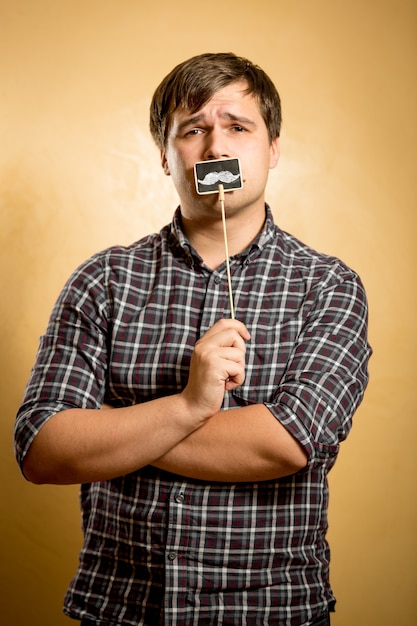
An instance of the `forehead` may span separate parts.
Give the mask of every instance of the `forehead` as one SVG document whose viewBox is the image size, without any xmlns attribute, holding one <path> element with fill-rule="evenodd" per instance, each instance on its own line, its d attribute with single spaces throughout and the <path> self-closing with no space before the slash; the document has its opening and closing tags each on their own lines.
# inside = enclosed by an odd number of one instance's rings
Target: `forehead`
<svg viewBox="0 0 417 626">
<path fill-rule="evenodd" d="M 254 119 L 262 117 L 258 99 L 252 94 L 248 92 L 248 86 L 246 81 L 236 81 L 215 91 L 211 97 L 199 107 L 193 107 L 188 104 L 181 105 L 171 113 L 171 123 L 182 121 L 188 118 L 204 118 L 216 115 L 233 117 L 239 113 L 249 115 Z"/>
</svg>

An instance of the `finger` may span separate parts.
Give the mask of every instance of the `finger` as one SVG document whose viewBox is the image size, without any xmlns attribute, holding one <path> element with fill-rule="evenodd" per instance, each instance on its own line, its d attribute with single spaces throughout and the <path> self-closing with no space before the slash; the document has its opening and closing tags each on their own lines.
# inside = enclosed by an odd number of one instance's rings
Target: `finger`
<svg viewBox="0 0 417 626">
<path fill-rule="evenodd" d="M 205 334 L 204 336 L 213 336 L 217 334 L 217 333 L 221 333 L 227 330 L 234 330 L 245 341 L 250 340 L 250 334 L 248 330 L 244 324 L 238 320 L 235 320 L 226 318 L 222 318 L 215 323 Z"/>
<path fill-rule="evenodd" d="M 245 376 L 245 361 L 243 355 L 235 349 L 230 349 L 221 352 L 218 356 L 217 363 L 215 364 L 215 368 L 224 382 L 233 384 L 237 386 L 243 383 Z"/>
<path fill-rule="evenodd" d="M 212 332 L 208 332 L 195 344 L 202 348 L 204 346 L 210 349 L 213 348 L 223 348 L 232 347 L 241 350 L 244 354 L 246 351 L 246 342 L 236 330 L 232 328 L 225 328 L 223 329 L 219 329 Z"/>
</svg>

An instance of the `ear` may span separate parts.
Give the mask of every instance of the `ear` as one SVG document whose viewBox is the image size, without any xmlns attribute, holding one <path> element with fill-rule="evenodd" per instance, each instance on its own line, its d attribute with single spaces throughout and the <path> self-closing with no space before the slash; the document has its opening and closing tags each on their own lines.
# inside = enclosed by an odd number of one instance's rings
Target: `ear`
<svg viewBox="0 0 417 626">
<path fill-rule="evenodd" d="M 271 142 L 270 147 L 270 169 L 271 169 L 275 168 L 278 163 L 280 155 L 280 146 L 279 137 L 277 137 Z"/>
<path fill-rule="evenodd" d="M 169 177 L 170 173 L 166 155 L 166 152 L 163 150 L 161 150 L 161 164 L 165 174 Z"/>
</svg>

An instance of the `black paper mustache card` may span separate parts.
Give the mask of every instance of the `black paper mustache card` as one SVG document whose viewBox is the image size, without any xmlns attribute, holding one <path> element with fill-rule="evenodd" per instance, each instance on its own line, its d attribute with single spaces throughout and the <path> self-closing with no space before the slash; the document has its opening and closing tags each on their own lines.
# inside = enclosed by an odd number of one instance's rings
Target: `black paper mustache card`
<svg viewBox="0 0 417 626">
<path fill-rule="evenodd" d="M 194 167 L 195 180 L 197 192 L 201 195 L 206 194 L 215 193 L 219 191 L 219 183 L 223 185 L 224 192 L 242 188 L 242 179 L 240 167 L 240 163 L 238 158 L 229 158 L 227 159 L 221 159 L 197 162 Z"/>
</svg>

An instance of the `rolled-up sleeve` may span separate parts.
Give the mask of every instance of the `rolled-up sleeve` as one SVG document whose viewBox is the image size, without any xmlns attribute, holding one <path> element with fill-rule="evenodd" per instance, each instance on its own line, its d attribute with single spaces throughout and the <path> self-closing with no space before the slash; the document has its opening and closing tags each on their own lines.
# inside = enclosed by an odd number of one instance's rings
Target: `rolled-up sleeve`
<svg viewBox="0 0 417 626">
<path fill-rule="evenodd" d="M 371 352 L 367 337 L 368 308 L 365 293 L 359 277 L 351 271 L 335 276 L 330 276 L 327 281 L 323 281 L 309 294 L 310 308 L 289 360 L 288 365 L 272 401 L 265 404 L 274 415 L 302 445 L 308 455 L 309 465 L 326 462 L 331 465 L 337 455 L 340 442 L 346 438 L 351 428 L 353 415 L 362 400 L 368 380 L 368 362 Z"/>
<path fill-rule="evenodd" d="M 94 257 L 79 268 L 70 278 L 61 293 L 52 311 L 45 334 L 41 337 L 35 363 L 27 384 L 22 404 L 18 412 L 15 427 L 15 451 L 17 460 L 21 468 L 26 454 L 40 429 L 50 417 L 61 411 L 71 408 L 99 408 L 103 402 L 107 363 L 106 337 L 107 333 L 108 306 L 103 281 L 103 270 L 99 257 Z"/>
</svg>

